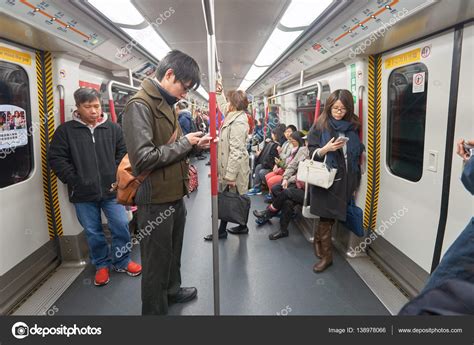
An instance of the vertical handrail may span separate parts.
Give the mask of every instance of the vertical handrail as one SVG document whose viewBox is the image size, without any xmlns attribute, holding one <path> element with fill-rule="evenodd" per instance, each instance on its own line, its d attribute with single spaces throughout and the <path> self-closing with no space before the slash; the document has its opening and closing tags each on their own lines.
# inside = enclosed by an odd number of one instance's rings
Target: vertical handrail
<svg viewBox="0 0 474 345">
<path fill-rule="evenodd" d="M 63 85 L 58 85 L 57 88 L 59 92 L 59 106 L 60 120 L 60 124 L 63 124 L 65 121 L 65 89 Z"/>
<path fill-rule="evenodd" d="M 318 88 L 317 93 L 316 104 L 315 109 L 315 113 L 313 123 L 315 124 L 320 114 L 320 110 L 322 93 L 322 83 L 319 81 L 316 83 Z"/>
<path fill-rule="evenodd" d="M 267 97 L 264 97 L 264 101 L 265 115 L 264 125 L 263 132 L 263 136 L 264 136 L 263 140 L 265 141 L 265 140 L 267 136 L 267 126 L 269 114 L 269 108 L 268 101 Z"/>
<path fill-rule="evenodd" d="M 214 302 L 214 315 L 220 315 L 219 259 L 218 234 L 218 187 L 217 164 L 217 143 L 213 139 L 210 146 L 211 166 L 211 192 L 212 214 L 212 235 L 213 239 L 212 243 L 213 263 L 213 280 Z M 216 139 L 216 90 L 215 86 L 216 82 L 216 41 L 214 35 L 214 0 L 202 0 L 203 9 L 207 30 L 208 63 L 209 85 L 209 104 L 210 126 L 210 136 Z"/>
<path fill-rule="evenodd" d="M 363 94 L 365 87 L 363 86 L 359 86 L 358 93 L 358 114 L 361 125 L 359 133 L 360 141 L 363 142 L 363 130 L 364 126 L 363 117 Z"/>
</svg>

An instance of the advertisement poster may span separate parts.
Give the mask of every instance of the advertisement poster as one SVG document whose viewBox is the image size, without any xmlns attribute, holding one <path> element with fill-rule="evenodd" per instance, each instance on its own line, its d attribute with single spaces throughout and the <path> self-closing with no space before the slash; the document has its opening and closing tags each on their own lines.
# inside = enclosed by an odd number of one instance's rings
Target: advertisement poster
<svg viewBox="0 0 474 345">
<path fill-rule="evenodd" d="M 15 105 L 1 104 L 0 107 L 0 149 L 9 149 L 20 146 L 26 145 L 28 142 L 26 114 L 25 110 Z"/>
</svg>

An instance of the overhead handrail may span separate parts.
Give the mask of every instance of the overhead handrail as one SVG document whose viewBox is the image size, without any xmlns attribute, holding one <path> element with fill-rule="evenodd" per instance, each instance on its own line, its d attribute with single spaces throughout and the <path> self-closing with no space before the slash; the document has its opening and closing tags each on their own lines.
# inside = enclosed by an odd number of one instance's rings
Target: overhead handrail
<svg viewBox="0 0 474 345">
<path fill-rule="evenodd" d="M 318 82 L 316 83 L 314 83 L 307 86 L 297 88 L 297 89 L 287 91 L 274 95 L 268 97 L 269 100 L 289 94 L 296 93 L 297 93 L 312 89 L 313 88 L 316 86 L 318 86 Z"/>
</svg>

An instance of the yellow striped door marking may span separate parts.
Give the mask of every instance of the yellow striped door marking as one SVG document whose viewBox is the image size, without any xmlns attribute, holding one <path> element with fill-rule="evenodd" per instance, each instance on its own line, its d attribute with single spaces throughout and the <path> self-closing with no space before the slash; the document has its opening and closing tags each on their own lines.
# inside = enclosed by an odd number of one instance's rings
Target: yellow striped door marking
<svg viewBox="0 0 474 345">
<path fill-rule="evenodd" d="M 39 107 L 40 127 L 41 159 L 41 164 L 43 180 L 43 190 L 48 227 L 48 231 L 50 239 L 54 239 L 55 235 L 55 227 L 58 236 L 62 236 L 63 232 L 57 188 L 57 179 L 53 172 L 48 168 L 47 157 L 47 150 L 55 129 L 54 116 L 54 110 L 52 74 L 52 60 L 50 51 L 43 54 L 41 51 L 36 51 L 36 63 L 38 98 Z M 47 124 L 47 130 L 46 132 L 45 123 Z"/>
</svg>

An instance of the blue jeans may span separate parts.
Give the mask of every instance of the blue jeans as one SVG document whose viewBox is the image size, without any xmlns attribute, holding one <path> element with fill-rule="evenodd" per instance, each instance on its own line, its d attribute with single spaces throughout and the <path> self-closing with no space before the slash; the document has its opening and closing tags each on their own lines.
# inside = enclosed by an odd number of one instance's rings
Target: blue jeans
<svg viewBox="0 0 474 345">
<path fill-rule="evenodd" d="M 91 262 L 95 265 L 97 269 L 108 267 L 112 264 L 117 268 L 125 269 L 130 261 L 130 253 L 131 243 L 128 225 L 128 220 L 124 206 L 117 203 L 115 198 L 94 202 L 74 203 L 78 219 L 85 231 L 89 247 Z M 108 227 L 112 236 L 112 260 L 110 257 L 110 248 L 107 242 L 103 231 L 101 217 L 101 209 L 102 209 L 108 221 Z"/>
<path fill-rule="evenodd" d="M 474 283 L 474 216 L 463 231 L 449 248 L 443 257 L 440 263 L 431 275 L 426 285 L 421 292 L 424 292 L 438 286 L 449 279 L 458 279 L 473 283 Z"/>
</svg>

